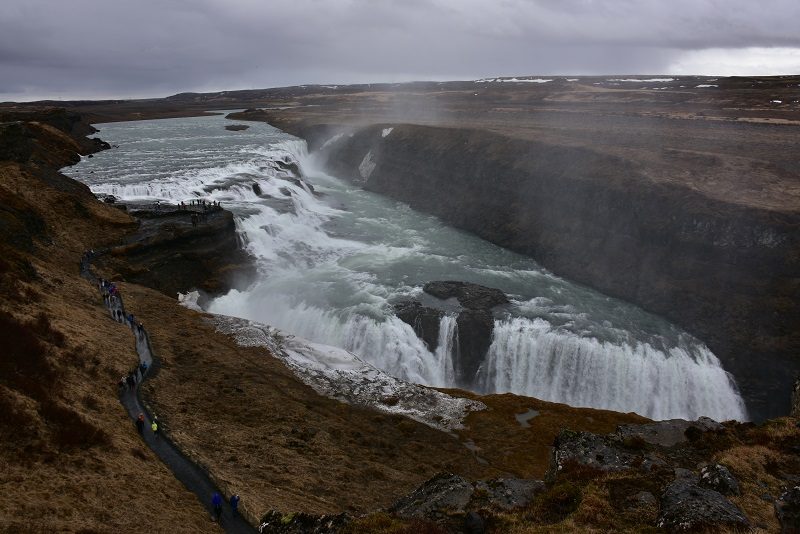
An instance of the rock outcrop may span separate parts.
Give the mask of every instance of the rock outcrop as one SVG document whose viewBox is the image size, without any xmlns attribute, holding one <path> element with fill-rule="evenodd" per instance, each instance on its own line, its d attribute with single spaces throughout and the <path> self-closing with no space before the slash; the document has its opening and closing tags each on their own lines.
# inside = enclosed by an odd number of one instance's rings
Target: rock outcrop
<svg viewBox="0 0 800 534">
<path fill-rule="evenodd" d="M 229 131 L 243 131 L 249 129 L 249 125 L 235 124 L 231 125 L 227 125 L 226 124 L 225 129 Z"/>
<path fill-rule="evenodd" d="M 394 311 L 397 317 L 411 326 L 416 334 L 425 344 L 430 351 L 435 351 L 438 346 L 439 338 L 440 322 L 445 313 L 443 310 L 427 307 L 416 301 L 402 301 L 394 305 Z"/>
<path fill-rule="evenodd" d="M 668 318 L 707 343 L 736 378 L 752 416 L 759 419 L 788 413 L 787 392 L 795 371 L 800 370 L 800 307 L 796 274 L 800 268 L 800 212 L 719 200 L 677 181 L 650 179 L 641 163 L 583 146 L 511 138 L 487 131 L 394 124 L 391 136 L 381 136 L 386 124 L 351 130 L 320 150 L 331 173 L 350 178 L 368 190 L 387 195 L 499 245 L 529 255 L 554 272 Z M 279 126 L 308 140 L 310 146 L 320 147 L 338 131 L 333 125 L 278 121 Z M 710 169 L 715 160 L 693 160 L 692 165 Z"/>
<path fill-rule="evenodd" d="M 152 287 L 172 297 L 191 290 L 198 290 L 209 295 L 216 295 L 232 287 L 246 283 L 254 273 L 254 265 L 251 257 L 241 248 L 232 213 L 223 209 L 209 210 L 198 224 L 192 224 L 192 211 L 169 208 L 156 210 L 152 207 L 129 206 L 128 212 L 139 220 L 139 229 L 127 237 L 124 244 L 112 248 L 95 260 L 98 265 L 118 274 L 119 279 Z"/>
<path fill-rule="evenodd" d="M 702 417 L 695 421 L 689 421 L 678 419 L 660 421 L 639 425 L 621 425 L 614 434 L 622 441 L 640 440 L 645 443 L 669 447 L 688 440 L 692 436 L 705 432 L 723 430 L 723 425 L 706 417 Z"/>
<path fill-rule="evenodd" d="M 347 513 L 323 515 L 316 515 L 304 513 L 291 513 L 285 514 L 275 511 L 270 511 L 260 521 L 258 531 L 263 534 L 338 534 L 353 520 Z"/>
<path fill-rule="evenodd" d="M 413 327 L 418 337 L 424 341 L 429 350 L 435 350 L 439 344 L 441 318 L 447 313 L 456 316 L 458 349 L 454 351 L 454 367 L 456 384 L 462 387 L 471 387 L 491 344 L 494 325 L 493 309 L 509 302 L 505 294 L 500 290 L 460 281 L 433 281 L 425 284 L 422 290 L 427 294 L 441 301 L 455 300 L 458 304 L 439 308 L 430 306 L 424 306 L 418 301 L 403 301 L 395 305 L 395 314 L 402 320 Z"/>
<path fill-rule="evenodd" d="M 494 509 L 500 511 L 507 511 L 521 508 L 530 504 L 534 497 L 545 489 L 545 483 L 539 480 L 517 479 L 499 479 L 471 482 L 460 476 L 448 473 L 440 473 L 428 480 L 416 489 L 393 504 L 389 511 L 401 518 L 424 519 L 440 522 L 450 522 L 456 517 L 460 523 L 467 518 L 468 514 L 483 509 Z"/>
<path fill-rule="evenodd" d="M 709 529 L 717 529 L 724 528 L 735 531 L 746 530 L 751 526 L 748 519 L 740 509 L 719 492 L 709 489 L 703 488 L 688 480 L 676 480 L 665 489 L 661 499 L 661 513 L 657 521 L 657 525 L 670 531 L 687 532 Z"/>
<path fill-rule="evenodd" d="M 727 496 L 740 494 L 740 488 L 737 480 L 725 466 L 718 464 L 712 464 L 702 468 L 699 477 L 699 486 L 716 491 Z"/>
<path fill-rule="evenodd" d="M 587 469 L 598 472 L 617 472 L 631 470 L 650 471 L 656 468 L 669 467 L 670 456 L 666 451 L 685 443 L 702 441 L 705 436 L 713 436 L 718 432 L 724 432 L 724 426 L 707 418 L 701 418 L 697 421 L 671 420 L 642 424 L 621 425 L 612 434 L 600 435 L 588 432 L 579 432 L 563 429 L 554 442 L 549 469 L 545 479 L 552 481 L 576 469 Z M 692 474 L 691 479 L 703 486 L 728 494 L 738 493 L 738 483 L 725 467 L 718 464 L 712 464 L 703 469 L 699 478 Z"/>
</svg>

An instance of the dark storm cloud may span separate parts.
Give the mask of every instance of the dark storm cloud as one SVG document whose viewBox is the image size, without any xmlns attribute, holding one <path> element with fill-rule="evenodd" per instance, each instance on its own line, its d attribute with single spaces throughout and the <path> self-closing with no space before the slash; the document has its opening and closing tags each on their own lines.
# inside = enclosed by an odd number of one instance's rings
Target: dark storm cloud
<svg viewBox="0 0 800 534">
<path fill-rule="evenodd" d="M 297 84 L 468 78 L 496 75 L 541 74 L 664 73 L 686 54 L 699 50 L 767 47 L 800 48 L 796 24 L 800 17 L 800 3 L 795 0 L 758 2 L 731 0 L 610 1 L 586 0 L 267 0 L 129 0 L 5 0 L 0 15 L 0 97 L 25 99 L 49 96 L 72 98 L 154 96 L 189 90 L 213 90 Z"/>
</svg>

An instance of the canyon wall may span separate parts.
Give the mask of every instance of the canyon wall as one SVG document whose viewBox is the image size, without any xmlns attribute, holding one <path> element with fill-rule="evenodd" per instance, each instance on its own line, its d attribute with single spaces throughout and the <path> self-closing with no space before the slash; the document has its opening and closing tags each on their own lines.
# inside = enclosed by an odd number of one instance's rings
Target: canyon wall
<svg viewBox="0 0 800 534">
<path fill-rule="evenodd" d="M 343 130 L 333 126 L 278 121 L 275 125 L 306 139 L 332 174 L 352 180 L 368 190 L 387 195 L 499 245 L 530 256 L 555 273 L 633 303 L 673 321 L 708 344 L 737 379 L 752 416 L 757 419 L 788 413 L 792 381 L 800 366 L 800 310 L 797 297 L 800 286 L 800 212 L 778 211 L 716 200 L 681 184 L 650 180 L 645 169 L 635 162 L 588 148 L 515 139 L 483 131 L 408 125 L 377 125 Z"/>
</svg>

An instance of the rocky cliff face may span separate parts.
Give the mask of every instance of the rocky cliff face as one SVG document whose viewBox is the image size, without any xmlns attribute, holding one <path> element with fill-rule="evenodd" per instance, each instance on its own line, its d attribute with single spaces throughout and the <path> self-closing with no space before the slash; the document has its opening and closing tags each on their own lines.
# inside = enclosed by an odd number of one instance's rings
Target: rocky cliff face
<svg viewBox="0 0 800 534">
<path fill-rule="evenodd" d="M 788 413 L 792 371 L 800 368 L 796 355 L 800 347 L 800 282 L 795 274 L 800 271 L 800 212 L 769 210 L 712 199 L 688 187 L 649 179 L 646 170 L 636 162 L 583 147 L 514 139 L 482 131 L 406 125 L 378 125 L 349 130 L 321 150 L 330 171 L 361 184 L 365 189 L 388 195 L 502 246 L 529 255 L 558 274 L 639 305 L 678 324 L 707 343 L 737 379 L 754 418 Z M 320 147 L 337 130 L 332 126 L 277 121 L 278 126 L 307 139 L 311 148 Z"/>
<path fill-rule="evenodd" d="M 222 209 L 209 210 L 199 223 L 192 224 L 193 211 L 163 208 L 157 211 L 151 206 L 132 208 L 127 211 L 138 220 L 138 229 L 127 236 L 124 243 L 110 249 L 98 258 L 97 264 L 115 274 L 114 278 L 145 285 L 172 297 L 191 290 L 199 290 L 208 295 L 216 295 L 245 282 L 254 274 L 254 265 L 251 257 L 241 248 L 232 213 Z"/>
</svg>

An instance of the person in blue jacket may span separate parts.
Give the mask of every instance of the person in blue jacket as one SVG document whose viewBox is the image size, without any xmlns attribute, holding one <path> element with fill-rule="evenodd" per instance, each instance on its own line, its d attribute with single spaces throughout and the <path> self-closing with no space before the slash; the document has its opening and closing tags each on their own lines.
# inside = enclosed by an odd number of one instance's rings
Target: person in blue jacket
<svg viewBox="0 0 800 534">
<path fill-rule="evenodd" d="M 215 520 L 220 520 L 222 513 L 222 499 L 221 495 L 216 491 L 212 496 L 211 502 L 213 507 L 214 515 Z"/>
<path fill-rule="evenodd" d="M 232 514 L 234 517 L 238 515 L 238 507 L 240 499 L 239 495 L 237 494 L 233 494 L 230 498 L 230 500 L 229 500 L 232 512 Z"/>
</svg>

